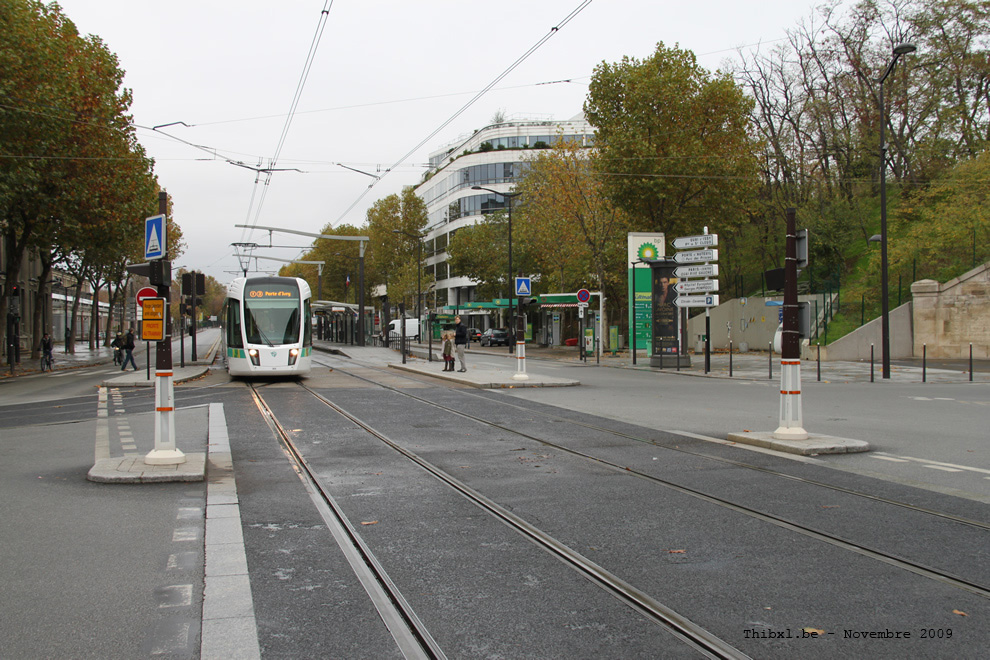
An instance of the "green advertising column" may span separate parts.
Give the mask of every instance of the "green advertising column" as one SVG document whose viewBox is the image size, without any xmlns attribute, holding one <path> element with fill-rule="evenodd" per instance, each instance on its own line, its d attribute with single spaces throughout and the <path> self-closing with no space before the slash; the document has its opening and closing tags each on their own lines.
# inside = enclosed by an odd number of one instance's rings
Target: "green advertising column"
<svg viewBox="0 0 990 660">
<path fill-rule="evenodd" d="M 651 269 L 647 262 L 651 262 L 665 256 L 665 235 L 661 233 L 635 233 L 627 233 L 628 290 L 630 298 L 628 302 L 629 316 L 627 320 L 630 333 L 628 344 L 631 350 L 634 344 L 638 352 L 644 352 L 649 357 L 652 353 L 652 324 L 652 280 Z"/>
</svg>

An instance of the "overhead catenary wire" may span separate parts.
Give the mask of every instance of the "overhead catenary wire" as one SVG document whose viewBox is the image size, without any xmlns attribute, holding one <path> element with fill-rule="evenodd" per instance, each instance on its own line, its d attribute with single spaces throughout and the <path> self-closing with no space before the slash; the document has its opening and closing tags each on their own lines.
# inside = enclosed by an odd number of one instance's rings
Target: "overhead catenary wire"
<svg viewBox="0 0 990 660">
<path fill-rule="evenodd" d="M 533 54 L 537 50 L 586 8 L 593 0 L 584 0 L 556 25 L 551 28 L 547 33 L 459 109 L 399 159 L 363 190 L 356 200 L 340 215 L 335 224 L 340 222 L 360 203 L 370 190 L 392 171 L 449 125 L 496 85 Z"/>
<path fill-rule="evenodd" d="M 333 0 L 326 0 L 315 31 L 290 105 L 290 109 L 280 134 L 274 154 L 270 160 L 268 167 L 263 170 L 259 169 L 255 181 L 255 187 L 257 187 L 264 173 L 264 182 L 261 195 L 254 213 L 254 222 L 251 221 L 252 206 L 248 207 L 246 225 L 254 225 L 258 223 L 273 173 L 276 167 L 298 107 L 304 89 L 314 62 L 316 53 L 328 20 L 330 10 L 333 4 Z M 241 235 L 242 239 L 251 229 L 244 228 Z M 251 206 L 256 196 L 252 194 Z"/>
</svg>

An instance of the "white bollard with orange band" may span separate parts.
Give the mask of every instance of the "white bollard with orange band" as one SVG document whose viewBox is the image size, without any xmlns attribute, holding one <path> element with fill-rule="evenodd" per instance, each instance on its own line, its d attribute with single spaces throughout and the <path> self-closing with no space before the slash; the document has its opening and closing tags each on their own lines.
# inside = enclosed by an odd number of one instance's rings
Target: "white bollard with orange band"
<svg viewBox="0 0 990 660">
<path fill-rule="evenodd" d="M 144 463 L 150 465 L 176 465 L 184 463 L 186 459 L 185 454 L 176 448 L 174 410 L 173 371 L 156 370 L 155 401 L 155 448 L 145 456 Z"/>
<path fill-rule="evenodd" d="M 773 433 L 774 438 L 784 440 L 803 440 L 808 438 L 808 433 L 803 427 L 800 367 L 800 359 L 791 359 L 783 358 L 781 362 L 781 380 L 779 426 Z"/>
</svg>

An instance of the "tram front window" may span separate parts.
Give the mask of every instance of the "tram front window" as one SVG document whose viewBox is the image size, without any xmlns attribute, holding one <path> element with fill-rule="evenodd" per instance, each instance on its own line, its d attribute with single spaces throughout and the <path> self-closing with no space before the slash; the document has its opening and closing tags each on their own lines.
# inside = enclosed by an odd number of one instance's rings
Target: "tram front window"
<svg viewBox="0 0 990 660">
<path fill-rule="evenodd" d="M 300 305 L 298 288 L 294 285 L 278 284 L 259 284 L 245 287 L 245 332 L 248 343 L 272 346 L 283 344 L 298 343 L 300 335 Z"/>
</svg>

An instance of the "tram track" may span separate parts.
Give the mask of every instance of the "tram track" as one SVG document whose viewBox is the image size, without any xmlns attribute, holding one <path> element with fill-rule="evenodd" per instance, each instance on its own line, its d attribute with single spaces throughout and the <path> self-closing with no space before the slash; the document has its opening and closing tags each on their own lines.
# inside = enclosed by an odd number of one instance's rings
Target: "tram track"
<svg viewBox="0 0 990 660">
<path fill-rule="evenodd" d="M 787 480 L 817 487 L 901 508 L 983 530 L 990 531 L 990 523 L 931 509 L 913 504 L 805 477 L 801 477 L 758 465 L 683 448 L 664 445 L 650 439 L 598 425 L 587 423 L 507 401 L 498 400 L 466 390 L 458 390 L 464 395 L 487 401 L 496 401 L 506 406 L 551 420 L 570 424 L 666 450 L 717 462 L 722 464 L 754 471 Z M 339 370 L 348 375 L 427 403 L 432 402 L 399 389 L 378 383 L 344 368 Z M 399 373 L 369 365 L 364 365 L 369 369 L 417 382 L 427 382 L 423 379 L 407 373 Z M 678 435 L 678 431 L 664 431 L 673 435 Z"/>
<path fill-rule="evenodd" d="M 345 368 L 334 367 L 340 372 L 445 412 L 462 417 L 501 431 L 513 434 L 540 444 L 656 484 L 770 524 L 942 583 L 990 600 L 990 587 L 940 569 L 935 568 L 826 532 L 750 507 L 622 465 L 468 413 L 375 381 Z M 606 428 L 546 414 L 539 411 L 467 392 L 461 393 L 491 402 L 500 403 L 564 422 L 667 449 L 721 462 L 775 476 L 826 488 L 935 517 L 957 524 L 988 530 L 990 526 L 981 522 L 865 493 L 791 475 L 771 469 L 666 446 L 641 438 Z M 369 369 L 395 376 L 393 371 L 365 365 Z M 299 385 L 315 396 L 320 396 L 304 385 Z M 401 374 L 405 378 L 419 382 L 423 380 Z"/>
<path fill-rule="evenodd" d="M 631 608 L 665 629 L 706 657 L 745 660 L 749 656 L 700 626 L 621 579 L 433 464 L 405 448 L 320 394 L 300 383 L 300 387 L 321 403 L 416 464 L 435 478 L 481 509 L 498 519 Z M 267 423 L 282 444 L 284 452 L 307 489 L 355 571 L 358 575 L 403 652 L 407 658 L 444 658 L 443 653 L 392 582 L 304 457 L 259 390 L 253 385 L 249 385 L 252 397 Z"/>
<path fill-rule="evenodd" d="M 365 589 L 400 650 L 406 659 L 443 660 L 446 656 L 372 553 L 329 492 L 323 485 L 256 386 L 249 384 L 250 393 L 264 420 L 281 443 L 284 453 L 307 490 L 313 502 L 355 574 Z"/>
</svg>

